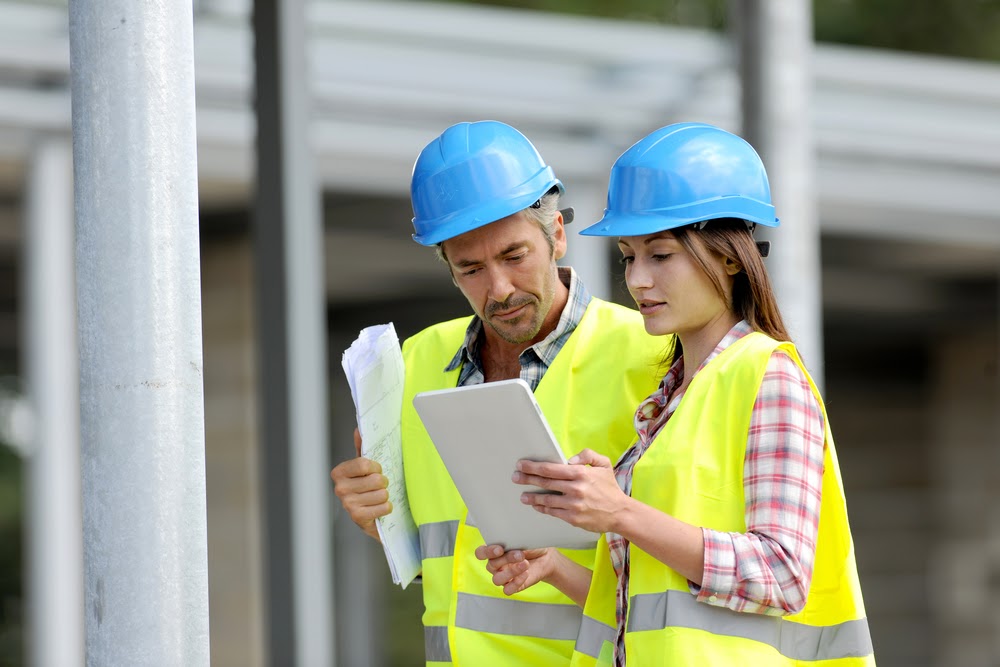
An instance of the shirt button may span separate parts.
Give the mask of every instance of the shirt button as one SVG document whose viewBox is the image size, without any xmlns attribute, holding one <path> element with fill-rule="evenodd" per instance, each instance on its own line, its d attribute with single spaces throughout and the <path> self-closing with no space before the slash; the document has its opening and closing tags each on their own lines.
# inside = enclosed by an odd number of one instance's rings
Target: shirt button
<svg viewBox="0 0 1000 667">
<path fill-rule="evenodd" d="M 717 602 L 717 596 L 713 595 L 711 595 L 708 599 L 708 601 L 713 603 Z"/>
</svg>

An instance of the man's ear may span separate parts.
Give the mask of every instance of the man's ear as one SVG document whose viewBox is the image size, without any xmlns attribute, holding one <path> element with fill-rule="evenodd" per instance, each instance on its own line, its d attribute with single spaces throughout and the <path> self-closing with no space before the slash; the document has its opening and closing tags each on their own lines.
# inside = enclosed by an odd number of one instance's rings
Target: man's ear
<svg viewBox="0 0 1000 667">
<path fill-rule="evenodd" d="M 562 259 L 566 254 L 567 250 L 567 238 L 566 234 L 563 214 L 561 211 L 557 211 L 554 218 L 555 224 L 553 239 L 553 258 L 556 260 Z"/>
</svg>

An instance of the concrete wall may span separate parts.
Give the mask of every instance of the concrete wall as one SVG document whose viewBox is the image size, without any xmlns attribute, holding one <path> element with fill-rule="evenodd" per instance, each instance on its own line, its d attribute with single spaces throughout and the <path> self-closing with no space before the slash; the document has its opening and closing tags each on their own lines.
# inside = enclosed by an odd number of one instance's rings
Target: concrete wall
<svg viewBox="0 0 1000 667">
<path fill-rule="evenodd" d="M 251 248 L 248 236 L 242 235 L 204 240 L 202 248 L 207 487 L 211 660 L 218 667 L 256 667 L 264 664 L 263 603 L 257 438 L 255 379 L 255 362 Z"/>
<path fill-rule="evenodd" d="M 1000 447 L 998 373 L 998 336 L 994 327 L 958 331 L 941 339 L 936 349 L 930 411 L 934 416 L 930 433 L 932 439 L 931 460 L 935 530 L 928 537 L 932 537 L 930 583 L 932 616 L 939 642 L 935 649 L 936 666 L 971 667 L 1000 664 L 1000 531 Z"/>
</svg>

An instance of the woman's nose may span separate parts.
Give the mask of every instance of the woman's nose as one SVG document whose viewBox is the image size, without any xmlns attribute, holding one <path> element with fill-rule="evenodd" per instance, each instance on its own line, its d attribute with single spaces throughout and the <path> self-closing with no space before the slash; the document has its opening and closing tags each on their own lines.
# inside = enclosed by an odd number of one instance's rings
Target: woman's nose
<svg viewBox="0 0 1000 667">
<path fill-rule="evenodd" d="M 652 281 L 651 274 L 646 264 L 637 257 L 626 267 L 626 283 L 630 291 L 652 287 Z"/>
</svg>

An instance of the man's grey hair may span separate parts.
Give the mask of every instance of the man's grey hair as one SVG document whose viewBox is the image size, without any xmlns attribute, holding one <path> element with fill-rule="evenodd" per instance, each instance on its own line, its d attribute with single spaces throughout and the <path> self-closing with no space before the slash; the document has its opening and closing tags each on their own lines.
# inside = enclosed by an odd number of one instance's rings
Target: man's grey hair
<svg viewBox="0 0 1000 667">
<path fill-rule="evenodd" d="M 554 241 L 556 230 L 556 224 L 555 217 L 559 210 L 560 193 L 556 190 L 543 195 L 536 204 L 521 211 L 527 219 L 537 224 L 542 231 L 551 253 L 554 249 Z M 441 243 L 438 243 L 435 248 L 438 258 L 446 264 L 449 264 Z"/>
</svg>

